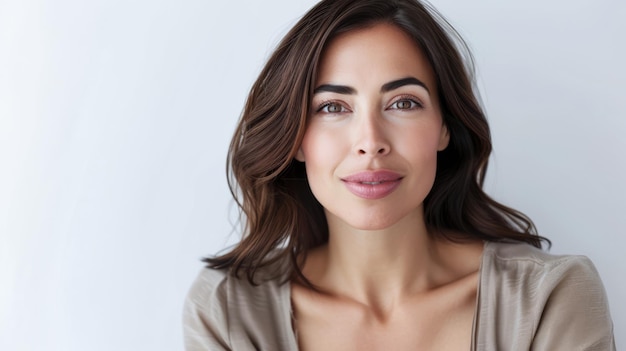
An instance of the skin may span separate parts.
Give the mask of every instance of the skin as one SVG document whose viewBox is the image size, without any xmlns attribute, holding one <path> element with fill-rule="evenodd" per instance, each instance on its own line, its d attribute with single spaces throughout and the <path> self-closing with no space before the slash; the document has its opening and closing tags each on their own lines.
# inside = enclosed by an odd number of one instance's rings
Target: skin
<svg viewBox="0 0 626 351">
<path fill-rule="evenodd" d="M 329 227 L 329 243 L 310 252 L 302 268 L 304 274 L 320 291 L 315 291 L 295 282 L 291 283 L 292 302 L 299 345 L 302 350 L 461 350 L 470 348 L 472 324 L 475 309 L 478 274 L 483 242 L 458 244 L 433 239 L 428 233 L 423 216 L 423 201 L 432 187 L 435 177 L 437 152 L 447 148 L 449 135 L 441 116 L 434 72 L 420 49 L 404 32 L 389 24 L 379 24 L 372 27 L 345 33 L 335 38 L 326 49 L 321 61 L 307 129 L 297 159 L 305 163 L 311 190 L 324 207 Z M 390 170 L 400 176 L 399 184 L 391 193 L 381 198 L 365 199 L 349 191 L 343 179 L 360 171 Z M 405 82 L 389 87 L 389 82 Z"/>
</svg>

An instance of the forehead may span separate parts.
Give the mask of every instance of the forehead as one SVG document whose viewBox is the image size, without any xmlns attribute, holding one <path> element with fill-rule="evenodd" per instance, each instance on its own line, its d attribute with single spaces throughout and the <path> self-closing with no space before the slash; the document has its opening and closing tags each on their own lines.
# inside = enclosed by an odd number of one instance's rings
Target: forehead
<svg viewBox="0 0 626 351">
<path fill-rule="evenodd" d="M 426 83 L 430 91 L 436 91 L 436 82 L 434 73 L 429 61 L 417 43 L 408 35 L 396 26 L 384 22 L 373 26 L 342 33 L 331 40 L 324 50 L 320 63 L 316 80 L 316 85 L 332 83 L 347 83 L 344 81 L 359 78 L 371 78 L 361 80 L 373 83 L 378 80 L 382 82 L 409 76 L 414 76 Z"/>
</svg>

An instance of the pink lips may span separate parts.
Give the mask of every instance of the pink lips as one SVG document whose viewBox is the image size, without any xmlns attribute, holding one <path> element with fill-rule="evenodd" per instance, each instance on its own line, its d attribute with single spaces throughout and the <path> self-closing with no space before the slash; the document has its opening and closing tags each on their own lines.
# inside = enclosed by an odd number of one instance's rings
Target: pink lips
<svg viewBox="0 0 626 351">
<path fill-rule="evenodd" d="M 367 171 L 356 173 L 341 179 L 344 183 L 350 192 L 359 197 L 366 199 L 377 199 L 384 198 L 395 190 L 399 185 L 402 179 L 402 176 L 392 171 L 380 170 L 378 171 Z"/>
</svg>

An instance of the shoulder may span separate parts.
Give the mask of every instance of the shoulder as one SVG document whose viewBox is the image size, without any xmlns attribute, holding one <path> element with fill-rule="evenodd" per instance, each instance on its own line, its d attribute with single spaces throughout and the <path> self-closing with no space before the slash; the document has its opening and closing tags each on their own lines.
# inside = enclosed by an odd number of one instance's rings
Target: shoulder
<svg viewBox="0 0 626 351">
<path fill-rule="evenodd" d="M 554 255 L 529 245 L 521 243 L 487 243 L 483 255 L 481 278 L 486 285 L 486 290 L 503 284 L 509 293 L 518 292 L 524 292 L 526 297 L 538 300 L 550 298 L 554 293 L 567 288 L 575 288 L 571 293 L 590 295 L 602 300 L 606 299 L 603 285 L 597 270 L 591 260 L 585 256 L 579 255 Z"/>
<path fill-rule="evenodd" d="M 236 276 L 227 270 L 223 269 L 203 268 L 199 273 L 192 285 L 187 296 L 187 302 L 203 308 L 224 308 L 233 303 L 268 300 L 264 302 L 271 303 L 276 302 L 277 293 L 284 288 L 283 280 L 277 276 L 273 277 L 269 274 L 273 268 L 271 267 L 264 267 L 257 272 L 254 283 L 250 282 L 245 276 Z"/>
<path fill-rule="evenodd" d="M 254 285 L 245 277 L 236 277 L 228 271 L 208 268 L 202 269 L 193 283 L 186 297 L 183 318 L 186 350 L 203 349 L 219 350 L 242 349 L 254 349 L 255 345 L 263 345 L 265 349 L 280 348 L 291 329 L 285 330 L 285 326 L 290 327 L 289 285 L 273 273 L 277 268 L 274 264 L 261 268 Z"/>
<path fill-rule="evenodd" d="M 226 281 L 227 274 L 223 271 L 205 268 L 198 274 L 187 295 L 184 305 L 183 316 L 185 350 L 201 350 L 205 349 L 220 350 L 231 350 L 230 336 L 228 330 L 228 317 Z"/>
<path fill-rule="evenodd" d="M 481 325 L 490 330 L 484 332 L 492 338 L 514 338 L 521 344 L 537 350 L 557 350 L 566 349 L 568 345 L 573 345 L 582 350 L 611 350 L 610 345 L 614 342 L 611 319 L 606 294 L 600 277 L 591 260 L 584 256 L 574 255 L 554 255 L 526 244 L 516 243 L 487 243 L 485 248 L 481 270 L 479 309 L 479 317 Z"/>
<path fill-rule="evenodd" d="M 227 302 L 227 286 L 229 279 L 229 274 L 224 270 L 220 270 L 208 268 L 203 268 L 199 273 L 193 283 L 187 295 L 186 303 L 191 304 L 200 309 L 219 309 L 224 308 Z"/>
<path fill-rule="evenodd" d="M 527 244 L 521 243 L 492 243 L 485 244 L 483 263 L 489 269 L 499 271 L 505 275 L 526 274 L 540 274 L 555 278 L 567 273 L 592 277 L 598 277 L 597 271 L 591 260 L 585 256 L 577 255 L 555 255 Z"/>
</svg>

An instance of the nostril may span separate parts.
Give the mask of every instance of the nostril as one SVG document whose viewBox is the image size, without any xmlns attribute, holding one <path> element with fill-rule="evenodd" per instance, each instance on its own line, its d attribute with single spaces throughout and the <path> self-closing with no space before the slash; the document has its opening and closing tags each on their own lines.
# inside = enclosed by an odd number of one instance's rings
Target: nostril
<svg viewBox="0 0 626 351">
<path fill-rule="evenodd" d="M 381 146 L 383 147 L 378 147 L 366 148 L 368 147 L 362 148 L 362 147 L 357 149 L 357 153 L 360 155 L 384 155 L 388 153 L 390 149 L 386 146 Z"/>
</svg>

